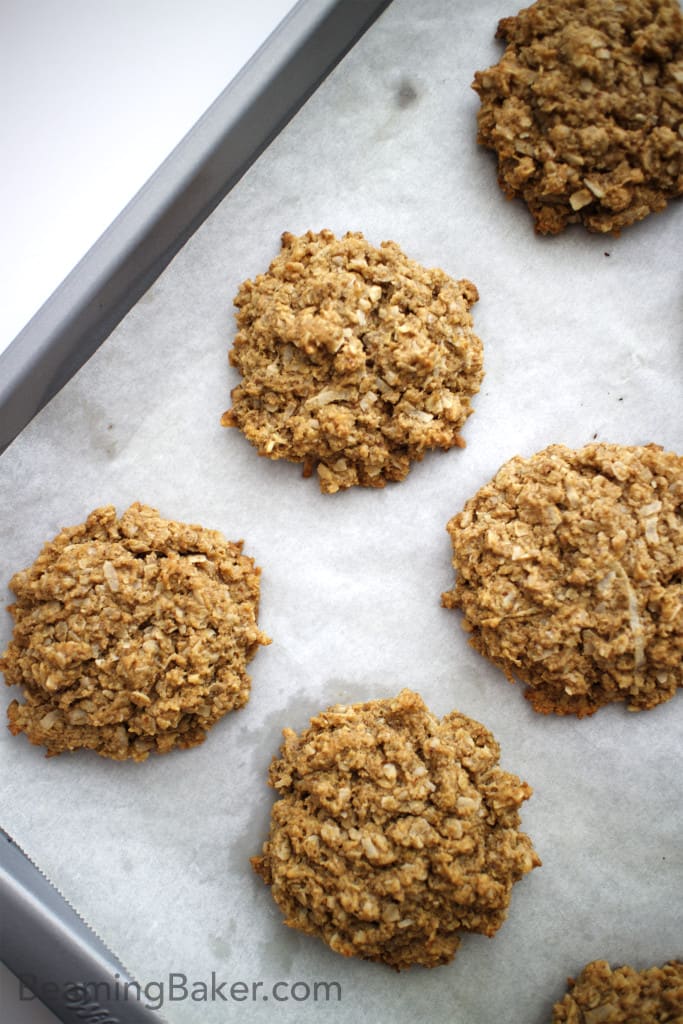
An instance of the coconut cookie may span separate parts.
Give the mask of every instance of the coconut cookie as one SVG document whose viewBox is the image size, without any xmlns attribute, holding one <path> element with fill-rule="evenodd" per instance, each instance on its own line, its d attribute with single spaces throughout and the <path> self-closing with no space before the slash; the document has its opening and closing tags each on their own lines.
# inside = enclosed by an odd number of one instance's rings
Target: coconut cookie
<svg viewBox="0 0 683 1024">
<path fill-rule="evenodd" d="M 415 964 L 431 967 L 451 961 L 458 947 L 462 930 L 493 936 L 506 917 L 513 884 L 541 863 L 528 836 L 518 831 L 520 806 L 531 794 L 530 786 L 498 767 L 499 747 L 492 735 L 481 725 L 455 711 L 440 720 L 429 712 L 419 695 L 404 689 L 396 698 L 346 706 L 337 705 L 316 716 L 300 735 L 286 728 L 281 753 L 271 764 L 269 780 L 279 796 L 272 810 L 270 833 L 261 856 L 252 859 L 253 867 L 270 887 L 287 925 L 323 939 L 337 953 L 386 963 L 399 970 Z"/>
<path fill-rule="evenodd" d="M 266 273 L 242 284 L 235 300 L 238 329 L 229 361 L 241 372 L 243 380 L 232 392 L 232 408 L 223 415 L 222 425 L 239 427 L 261 455 L 303 463 L 305 477 L 317 468 L 321 491 L 331 493 L 356 485 L 379 487 L 406 477 L 412 461 L 421 460 L 428 449 L 465 446 L 459 431 L 472 411 L 470 399 L 478 390 L 483 376 L 482 345 L 472 329 L 471 307 L 479 295 L 471 281 L 454 281 L 440 269 L 426 269 L 407 257 L 393 241 L 373 248 L 360 233 L 348 233 L 340 240 L 327 230 L 298 237 L 285 232 L 280 253 Z"/>
<path fill-rule="evenodd" d="M 94 510 L 83 525 L 66 528 L 44 547 L 33 566 L 16 574 L 9 584 L 17 597 L 10 610 L 15 620 L 14 636 L 0 661 L 6 684 L 23 686 L 25 703 L 14 700 L 7 709 L 12 733 L 25 733 L 32 743 L 45 746 L 49 755 L 85 747 L 111 759 L 143 761 L 151 752 L 190 747 L 203 742 L 207 730 L 228 712 L 247 703 L 251 680 L 244 669 L 260 645 L 271 642 L 256 626 L 260 571 L 242 551 L 242 543 L 230 543 L 217 531 L 162 519 L 154 509 L 134 503 L 119 519 L 111 505 Z"/>
<path fill-rule="evenodd" d="M 462 609 L 472 645 L 499 666 L 511 680 L 516 676 L 529 686 L 526 694 L 536 711 L 584 716 L 613 701 L 625 701 L 631 710 L 649 709 L 671 698 L 683 683 L 683 458 L 653 445 L 633 447 L 597 443 L 575 450 L 555 444 L 528 459 L 514 457 L 448 523 L 456 573 L 455 588 L 442 596 L 445 607 Z"/>
<path fill-rule="evenodd" d="M 577 980 L 570 979 L 569 990 L 562 1000 L 554 1005 L 551 1024 L 679 1024 L 683 1019 L 683 963 L 674 961 L 639 972 L 627 965 L 611 970 L 607 961 L 599 960 L 588 964 L 582 971 Z"/>
<path fill-rule="evenodd" d="M 619 233 L 621 229 L 659 210 L 683 191 L 683 18 L 677 0 L 542 0 L 499 22 L 497 36 L 508 44 L 499 64 L 475 74 L 473 86 L 480 98 L 478 142 L 497 152 L 499 184 L 508 197 L 524 198 L 534 219 L 537 233 L 558 234 L 569 224 L 579 222 L 591 231 Z"/>
</svg>

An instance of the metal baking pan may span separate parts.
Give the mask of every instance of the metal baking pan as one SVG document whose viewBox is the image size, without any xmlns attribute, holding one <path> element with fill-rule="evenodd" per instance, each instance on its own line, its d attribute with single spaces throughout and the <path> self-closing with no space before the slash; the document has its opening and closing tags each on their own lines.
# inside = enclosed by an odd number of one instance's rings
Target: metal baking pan
<svg viewBox="0 0 683 1024">
<path fill-rule="evenodd" d="M 391 0 L 301 0 L 270 37 L 0 357 L 0 451 L 4 450 L 29 422 L 91 356 L 199 226 Z M 118 999 L 121 992 L 133 991 L 136 983 L 120 962 L 5 832 L 0 831 L 0 903 L 3 921 L 0 959 L 16 974 L 27 998 L 37 995 L 63 1022 L 88 1019 L 136 1024 L 163 1018 L 135 998 Z M 88 978 L 88 991 L 78 989 L 78 978 Z"/>
<path fill-rule="evenodd" d="M 0 889 L 3 921 L 0 945 L 0 958 L 17 976 L 20 1001 L 29 1001 L 37 997 L 66 1023 L 87 1020 L 115 1023 L 124 1020 L 129 1024 L 163 1024 L 163 1018 L 139 998 L 139 987 L 123 965 L 19 847 L 0 828 Z"/>
<path fill-rule="evenodd" d="M 94 352 L 167 265 L 182 246 L 350 48 L 392 0 L 301 0 L 215 102 L 0 357 L 0 451 L 4 450 L 33 417 Z"/>
</svg>

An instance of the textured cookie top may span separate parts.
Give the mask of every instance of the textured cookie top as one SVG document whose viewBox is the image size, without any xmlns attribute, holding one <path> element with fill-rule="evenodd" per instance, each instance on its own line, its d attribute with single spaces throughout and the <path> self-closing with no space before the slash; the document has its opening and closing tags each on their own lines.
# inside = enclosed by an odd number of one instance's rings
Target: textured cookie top
<svg viewBox="0 0 683 1024">
<path fill-rule="evenodd" d="M 478 391 L 483 374 L 481 342 L 473 332 L 469 307 L 479 298 L 475 286 L 468 281 L 454 281 L 440 269 L 426 269 L 408 258 L 393 241 L 374 249 L 360 233 L 349 233 L 339 240 L 329 230 L 297 237 L 285 232 L 281 251 L 266 273 L 242 284 L 236 297 L 238 332 L 229 358 L 244 379 L 232 392 L 233 407 L 223 415 L 223 425 L 239 427 L 262 456 L 304 463 L 305 476 L 317 468 L 321 490 L 329 494 L 356 484 L 378 487 L 405 477 L 412 461 L 422 459 L 427 449 L 465 445 L 459 432 L 472 410 L 469 399 Z"/>
<path fill-rule="evenodd" d="M 653 445 L 634 447 L 594 443 L 577 451 L 555 444 L 528 459 L 517 457 L 505 464 L 490 483 L 483 487 L 448 524 L 456 573 L 455 588 L 443 596 L 445 606 L 462 608 L 473 645 L 512 677 L 517 676 L 530 686 L 526 694 L 537 711 L 585 715 L 612 701 L 626 701 L 632 710 L 650 708 L 672 697 L 683 680 L 683 458 Z"/>
<path fill-rule="evenodd" d="M 557 234 L 569 223 L 581 222 L 591 231 L 618 233 L 621 228 L 665 207 L 667 201 L 683 192 L 683 20 L 677 0 L 542 0 L 499 22 L 497 35 L 508 42 L 499 64 L 475 74 L 473 86 L 481 98 L 478 141 L 498 153 L 499 183 L 509 197 L 520 196 L 527 202 L 539 233 Z"/>
<path fill-rule="evenodd" d="M 251 859 L 255 869 L 272 888 L 272 896 L 285 914 L 288 925 L 324 939 L 337 953 L 383 962 L 399 970 L 418 963 L 429 967 L 448 962 L 455 955 L 461 930 L 493 935 L 505 919 L 513 884 L 540 863 L 529 838 L 518 831 L 520 806 L 531 794 L 530 786 L 498 767 L 499 747 L 486 728 L 455 711 L 438 721 L 418 695 L 405 689 L 397 698 L 332 708 L 318 715 L 300 735 L 286 728 L 280 757 L 272 762 L 269 778 L 278 795 L 262 856 Z"/>
<path fill-rule="evenodd" d="M 611 970 L 607 961 L 599 960 L 587 964 L 576 981 L 571 980 L 569 992 L 553 1008 L 552 1024 L 646 1024 L 678 1024 L 683 1018 L 683 962 L 674 961 L 639 972 L 627 965 Z"/>
<path fill-rule="evenodd" d="M 7 685 L 22 685 L 26 702 L 13 701 L 8 710 L 11 732 L 24 732 L 33 743 L 46 746 L 48 755 L 87 747 L 113 759 L 144 760 L 151 751 L 165 752 L 174 747 L 189 747 L 204 741 L 206 730 L 226 713 L 247 703 L 251 683 L 244 669 L 260 645 L 271 642 L 256 626 L 260 574 L 239 543 L 229 543 L 219 532 L 162 519 L 155 510 L 135 503 L 118 520 L 113 506 L 96 509 L 82 525 L 67 528 L 45 546 L 34 564 L 10 580 L 17 601 L 9 608 L 15 619 L 14 635 L 0 662 Z"/>
</svg>

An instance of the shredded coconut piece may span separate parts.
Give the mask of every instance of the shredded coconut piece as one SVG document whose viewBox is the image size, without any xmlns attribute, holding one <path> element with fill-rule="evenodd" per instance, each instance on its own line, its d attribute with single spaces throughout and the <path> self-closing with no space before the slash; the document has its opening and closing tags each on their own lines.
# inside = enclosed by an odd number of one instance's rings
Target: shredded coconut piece
<svg viewBox="0 0 683 1024">
<path fill-rule="evenodd" d="M 634 654 L 634 667 L 639 670 L 645 663 L 644 631 L 638 605 L 638 599 L 626 572 L 621 563 L 616 563 L 615 570 L 622 582 L 627 593 L 629 624 L 633 636 Z"/>
</svg>

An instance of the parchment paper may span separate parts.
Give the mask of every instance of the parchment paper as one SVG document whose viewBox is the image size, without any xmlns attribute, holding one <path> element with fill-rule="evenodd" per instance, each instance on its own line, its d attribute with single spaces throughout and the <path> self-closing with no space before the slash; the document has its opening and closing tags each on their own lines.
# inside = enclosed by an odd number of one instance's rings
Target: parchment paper
<svg viewBox="0 0 683 1024">
<path fill-rule="evenodd" d="M 477 98 L 469 87 L 474 71 L 496 62 L 503 48 L 494 40 L 497 19 L 516 10 L 510 3 L 396 0 L 203 226 L 87 365 L 10 447 L 1 460 L 2 581 L 32 562 L 44 541 L 100 504 L 145 501 L 172 518 L 202 523 L 244 542 L 263 570 L 260 624 L 274 640 L 252 663 L 253 688 L 249 706 L 216 725 L 203 747 L 134 764 L 110 762 L 86 752 L 45 761 L 40 750 L 2 730 L 2 822 L 144 984 L 164 983 L 163 1015 L 170 1022 L 357 1020 L 541 1024 L 565 989 L 565 979 L 595 957 L 642 968 L 682 954 L 681 735 L 683 697 L 638 715 L 613 706 L 584 721 L 537 716 L 514 686 L 468 646 L 457 615 L 440 607 L 440 594 L 453 583 L 446 522 L 507 458 L 559 442 L 579 446 L 594 439 L 683 450 L 680 279 L 683 208 L 671 208 L 612 239 L 573 229 L 554 239 L 535 237 L 526 208 L 505 200 L 496 183 L 495 158 L 475 144 Z M 393 695 L 403 686 L 415 687 L 438 715 L 456 707 L 490 727 L 502 746 L 502 765 L 534 786 L 522 820 L 544 863 L 514 888 L 509 917 L 495 939 L 467 935 L 452 965 L 397 974 L 382 966 L 348 959 L 285 927 L 268 891 L 248 865 L 266 835 L 271 797 L 264 778 L 284 724 L 300 730 L 317 711 L 333 703 Z M 264 270 L 279 248 L 279 234 L 324 228 L 362 230 L 373 244 L 393 237 L 411 257 L 477 283 L 482 298 L 472 311 L 485 347 L 486 380 L 465 430 L 467 449 L 430 455 L 399 485 L 322 497 L 297 466 L 260 459 L 239 432 L 218 426 L 237 378 L 225 358 L 234 332 L 232 300 L 241 281 Z M 244 984 L 228 1002 L 211 993 L 211 975 Z M 10 637 L 11 617 L 2 615 L 0 642 Z M 339 983 L 326 1002 L 318 981 Z M 174 1000 L 168 1001 L 168 974 L 177 974 Z"/>
</svg>

